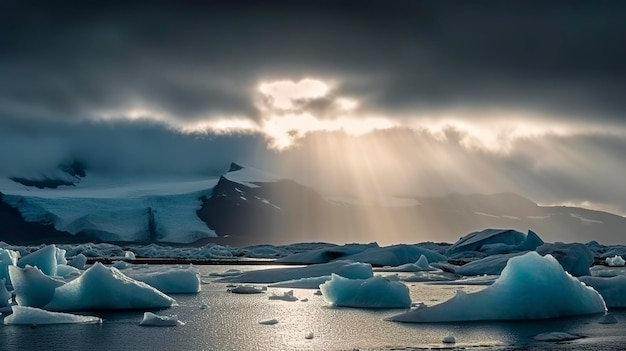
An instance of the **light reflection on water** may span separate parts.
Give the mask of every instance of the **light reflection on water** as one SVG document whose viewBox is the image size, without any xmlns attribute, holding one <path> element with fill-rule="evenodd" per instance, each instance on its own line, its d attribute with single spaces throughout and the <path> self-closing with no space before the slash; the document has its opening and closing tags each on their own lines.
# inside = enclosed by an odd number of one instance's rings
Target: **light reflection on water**
<svg viewBox="0 0 626 351">
<path fill-rule="evenodd" d="M 308 302 L 270 301 L 267 296 L 273 292 L 279 294 L 290 289 L 269 289 L 266 294 L 246 295 L 231 294 L 226 291 L 226 284 L 212 282 L 202 285 L 203 291 L 196 295 L 174 295 L 179 305 L 157 313 L 162 314 L 176 314 L 187 325 L 168 328 L 138 327 L 143 311 L 115 313 L 97 313 L 106 321 L 101 325 L 68 325 L 42 326 L 35 328 L 15 326 L 0 326 L 0 350 L 120 350 L 124 349 L 143 350 L 397 350 L 407 350 L 444 347 L 440 340 L 451 334 L 457 341 L 456 348 L 500 350 L 505 349 L 621 349 L 624 341 L 622 323 L 626 321 L 626 312 L 614 312 L 620 324 L 597 325 L 598 316 L 545 321 L 418 324 L 406 324 L 384 321 L 386 317 L 399 313 L 404 310 L 369 310 L 331 307 L 319 296 L 314 295 L 314 290 L 295 289 L 295 297 L 308 298 Z M 433 304 L 451 298 L 459 287 L 468 292 L 482 290 L 483 286 L 463 286 L 427 285 L 420 283 L 409 283 L 412 300 Z M 538 333 L 564 331 L 586 335 L 586 339 L 557 344 L 536 343 L 530 338 Z M 216 279 L 207 275 L 212 272 L 222 272 L 230 268 L 248 270 L 272 267 L 228 266 L 199 266 L 203 282 Z M 280 322 L 275 325 L 260 325 L 259 321 L 274 318 Z M 315 336 L 309 340 L 305 339 L 305 334 L 311 332 Z M 200 308 L 204 304 L 208 305 L 207 309 Z"/>
</svg>

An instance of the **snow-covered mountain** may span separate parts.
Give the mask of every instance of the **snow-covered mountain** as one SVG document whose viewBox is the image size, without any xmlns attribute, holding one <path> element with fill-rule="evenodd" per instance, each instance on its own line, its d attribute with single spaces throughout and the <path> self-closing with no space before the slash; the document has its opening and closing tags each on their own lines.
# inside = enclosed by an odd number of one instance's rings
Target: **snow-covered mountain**
<svg viewBox="0 0 626 351">
<path fill-rule="evenodd" d="M 0 240 L 12 243 L 89 241 L 194 243 L 215 242 L 236 245 L 268 242 L 277 243 L 305 241 L 355 242 L 376 241 L 383 243 L 429 241 L 453 242 L 464 234 L 486 228 L 511 228 L 523 231 L 531 228 L 548 241 L 597 241 L 607 243 L 615 242 L 626 225 L 626 218 L 608 213 L 571 207 L 543 207 L 516 194 L 474 195 L 451 194 L 441 197 L 389 197 L 376 203 L 360 203 L 354 200 L 324 197 L 314 189 L 263 171 L 233 163 L 228 171 L 221 176 L 204 178 L 109 177 L 87 171 L 77 162 L 38 178 L 0 178 Z"/>
</svg>

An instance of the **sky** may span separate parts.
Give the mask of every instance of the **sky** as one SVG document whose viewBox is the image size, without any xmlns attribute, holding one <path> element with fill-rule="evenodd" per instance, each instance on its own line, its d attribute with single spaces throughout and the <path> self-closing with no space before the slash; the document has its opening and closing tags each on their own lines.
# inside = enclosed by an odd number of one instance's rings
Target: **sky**
<svg viewBox="0 0 626 351">
<path fill-rule="evenodd" d="M 388 195 L 440 195 L 450 193 L 492 193 L 513 191 L 543 205 L 565 204 L 626 214 L 626 98 L 626 3 L 620 1 L 231 1 L 174 2 L 150 1 L 53 1 L 4 0 L 0 6 L 0 174 L 19 176 L 44 173 L 59 163 L 78 158 L 92 171 L 114 174 L 187 175 L 218 175 L 234 160 L 313 186 L 323 193 L 375 198 Z"/>
</svg>

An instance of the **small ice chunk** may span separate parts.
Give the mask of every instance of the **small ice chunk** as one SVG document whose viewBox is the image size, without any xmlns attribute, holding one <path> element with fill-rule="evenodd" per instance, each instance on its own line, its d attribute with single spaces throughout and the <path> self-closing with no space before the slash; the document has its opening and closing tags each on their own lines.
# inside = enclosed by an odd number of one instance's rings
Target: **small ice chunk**
<svg viewBox="0 0 626 351">
<path fill-rule="evenodd" d="M 600 324 L 613 324 L 618 323 L 618 322 L 614 315 L 610 313 L 606 313 L 598 322 Z"/>
<path fill-rule="evenodd" d="M 119 270 L 123 270 L 128 268 L 132 266 L 132 264 L 125 261 L 117 260 L 112 262 L 112 267 L 113 267 Z"/>
<path fill-rule="evenodd" d="M 447 344 L 452 344 L 456 343 L 455 337 L 453 336 L 446 336 L 442 339 L 442 343 Z"/>
<path fill-rule="evenodd" d="M 200 309 L 208 309 L 208 305 L 206 304 L 202 304 L 200 307 Z"/>
<path fill-rule="evenodd" d="M 548 333 L 542 333 L 534 336 L 533 339 L 540 341 L 552 342 L 556 342 L 574 340 L 579 339 L 585 337 L 577 334 L 573 334 L 565 332 L 550 332 Z"/>
<path fill-rule="evenodd" d="M 309 301 L 308 298 L 304 298 L 299 301 L 303 302 L 308 302 Z"/>
<path fill-rule="evenodd" d="M 290 291 L 285 292 L 281 295 L 272 294 L 272 295 L 268 297 L 271 300 L 281 300 L 290 302 L 297 301 L 298 301 L 298 297 L 294 296 L 294 291 L 292 290 L 288 290 Z"/>
<path fill-rule="evenodd" d="M 608 266 L 613 267 L 621 267 L 625 266 L 626 262 L 621 256 L 617 255 L 613 256 L 615 257 L 607 257 L 605 261 Z"/>
<path fill-rule="evenodd" d="M 125 251 L 124 254 L 124 258 L 127 259 L 133 260 L 136 259 L 136 256 L 134 252 L 130 251 Z"/>
<path fill-rule="evenodd" d="M 56 324 L 81 323 L 100 323 L 103 321 L 100 318 L 92 316 L 85 316 L 75 315 L 67 313 L 51 312 L 36 308 L 24 306 L 16 306 L 12 306 L 13 314 L 4 318 L 4 324 L 9 325 L 33 325 Z"/>
<path fill-rule="evenodd" d="M 176 315 L 164 316 L 157 315 L 151 312 L 145 312 L 142 321 L 138 324 L 141 326 L 156 326 L 165 327 L 183 325 L 185 324 L 177 319 L 179 318 Z"/>
<path fill-rule="evenodd" d="M 309 332 L 305 333 L 305 339 L 308 339 L 309 340 L 314 338 L 314 336 L 313 332 Z"/>
<path fill-rule="evenodd" d="M 276 319 L 269 319 L 267 320 L 263 320 L 259 322 L 259 324 L 266 325 L 274 325 L 278 323 L 279 321 Z"/>
<path fill-rule="evenodd" d="M 267 289 L 268 288 L 262 287 L 261 288 L 257 287 L 248 285 L 241 285 L 231 288 L 230 287 L 227 291 L 232 293 L 241 294 L 253 294 L 264 293 Z"/>
<path fill-rule="evenodd" d="M 68 265 L 76 268 L 82 270 L 85 268 L 85 264 L 87 263 L 87 258 L 84 254 L 80 253 L 73 258 L 68 262 Z"/>
<path fill-rule="evenodd" d="M 316 290 L 318 291 L 315 291 L 313 295 L 320 296 L 324 295 L 323 294 L 320 290 Z"/>
</svg>

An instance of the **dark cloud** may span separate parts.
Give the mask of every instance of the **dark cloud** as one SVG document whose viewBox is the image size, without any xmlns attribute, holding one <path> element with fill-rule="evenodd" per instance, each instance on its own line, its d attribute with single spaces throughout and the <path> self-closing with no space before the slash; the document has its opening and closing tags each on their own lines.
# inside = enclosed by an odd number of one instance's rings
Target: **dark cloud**
<svg viewBox="0 0 626 351">
<path fill-rule="evenodd" d="M 372 1 L 278 1 L 274 2 L 236 1 L 187 2 L 183 5 L 171 2 L 150 1 L 116 2 L 58 2 L 10 1 L 1 5 L 0 106 L 5 112 L 28 109 L 35 114 L 81 118 L 94 112 L 141 102 L 163 109 L 180 118 L 193 118 L 217 114 L 242 114 L 255 117 L 251 94 L 258 81 L 265 77 L 297 79 L 306 76 L 334 77 L 343 82 L 341 88 L 367 100 L 369 108 L 388 112 L 392 110 L 409 111 L 458 105 L 494 105 L 546 109 L 559 113 L 611 118 L 623 115 L 626 50 L 622 44 L 626 35 L 623 25 L 625 6 L 621 1 L 552 1 L 470 2 L 448 1 L 399 1 L 387 3 Z"/>
</svg>

